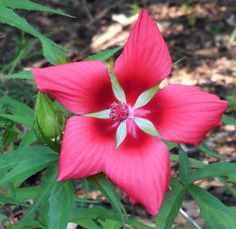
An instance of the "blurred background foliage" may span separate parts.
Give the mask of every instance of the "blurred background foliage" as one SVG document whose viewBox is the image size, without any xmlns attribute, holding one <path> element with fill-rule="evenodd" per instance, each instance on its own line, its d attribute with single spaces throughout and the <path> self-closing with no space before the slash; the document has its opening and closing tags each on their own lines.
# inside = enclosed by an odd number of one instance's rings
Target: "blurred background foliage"
<svg viewBox="0 0 236 229">
<path fill-rule="evenodd" d="M 172 161 L 172 172 L 174 177 L 179 176 L 179 166 L 183 177 L 185 168 L 178 162 L 179 156 L 194 168 L 200 168 L 205 164 L 216 162 L 236 162 L 236 136 L 235 131 L 236 103 L 236 4 L 234 0 L 187 0 L 174 1 L 142 0 L 138 1 L 110 0 L 43 0 L 31 2 L 27 0 L 0 0 L 0 75 L 1 79 L 0 90 L 0 152 L 6 152 L 30 145 L 38 139 L 32 130 L 33 120 L 33 113 L 36 91 L 31 75 L 25 72 L 32 67 L 41 67 L 72 61 L 79 61 L 94 53 L 124 45 L 132 25 L 135 21 L 140 8 L 147 8 L 152 17 L 156 19 L 168 45 L 173 61 L 177 62 L 173 67 L 173 71 L 171 77 L 163 82 L 162 86 L 168 83 L 180 83 L 199 86 L 204 90 L 214 93 L 229 102 L 228 115 L 223 118 L 224 125 L 212 131 L 208 136 L 204 144 L 197 148 L 187 145 L 180 146 L 184 154 L 177 155 L 179 150 L 173 149 L 171 157 Z M 179 201 L 184 198 L 182 210 L 175 220 L 175 228 L 193 228 L 204 227 L 205 223 L 200 214 L 198 204 L 202 212 L 207 211 L 207 206 L 203 204 L 206 197 L 211 199 L 210 209 L 222 207 L 209 193 L 217 197 L 227 206 L 236 206 L 236 175 L 219 174 L 208 179 L 198 180 L 196 184 L 210 193 L 199 190 L 195 186 L 188 188 L 192 196 L 183 192 L 176 180 L 171 181 L 178 192 Z M 112 220 L 122 214 L 123 210 L 113 193 L 103 189 L 99 177 L 93 180 L 85 180 L 76 182 L 76 197 L 71 196 L 77 200 L 78 206 L 96 206 L 90 221 L 82 220 L 85 213 L 75 211 L 74 222 L 85 228 L 96 228 L 95 220 L 101 228 L 121 228 L 121 222 Z M 22 208 L 26 207 L 22 202 L 24 195 L 34 198 L 34 189 L 48 187 L 53 190 L 57 188 L 57 184 L 49 182 L 55 178 L 55 167 L 46 172 L 51 175 L 41 180 L 42 173 L 37 170 L 35 175 L 28 177 L 21 187 L 16 189 L 10 184 L 5 191 L 9 192 L 11 196 L 19 195 L 16 203 L 10 197 L 6 203 L 14 202 L 15 208 L 10 204 L 4 205 L 0 212 L 0 221 L 8 223 L 18 217 L 22 216 Z M 125 195 L 120 193 L 121 200 L 127 213 L 148 225 L 153 226 L 155 222 L 140 205 L 131 206 Z M 26 214 L 28 218 L 44 200 L 43 196 L 50 189 L 45 190 L 33 209 Z M 118 215 L 98 207 L 110 207 L 112 202 L 115 209 L 119 209 Z M 120 52 L 118 49 L 108 54 L 115 54 L 106 61 L 111 65 Z M 45 156 L 52 163 L 56 160 L 52 152 L 46 152 Z M 130 219 L 131 228 L 149 228 L 144 226 L 138 226 Z M 103 217 L 110 214 L 110 218 L 97 219 L 97 211 Z M 68 182 L 60 190 L 67 190 L 72 184 Z M 41 221 L 47 225 L 47 216 L 42 215 Z M 20 188 L 30 187 L 25 194 Z M 196 199 L 196 193 L 201 193 L 202 198 Z M 47 160 L 39 169 L 49 165 Z M 38 222 L 31 221 L 35 229 Z M 186 159 L 185 154 L 191 157 L 190 162 Z M 214 228 L 214 222 L 210 222 L 210 228 Z M 102 180 L 105 184 L 109 186 L 109 181 Z M 51 193 L 51 201 L 56 201 Z M 0 203 L 5 203 L 0 195 Z M 104 52 L 99 58 L 105 58 Z M 235 207 L 230 209 L 235 214 Z M 164 226 L 159 228 L 168 228 L 168 224 Z M 65 112 L 57 103 L 60 110 Z M 100 187 L 99 191 L 93 187 Z M 24 224 L 20 228 L 27 228 Z M 22 77 L 22 80 L 13 79 Z M 41 149 L 35 149 L 42 153 Z"/>
</svg>

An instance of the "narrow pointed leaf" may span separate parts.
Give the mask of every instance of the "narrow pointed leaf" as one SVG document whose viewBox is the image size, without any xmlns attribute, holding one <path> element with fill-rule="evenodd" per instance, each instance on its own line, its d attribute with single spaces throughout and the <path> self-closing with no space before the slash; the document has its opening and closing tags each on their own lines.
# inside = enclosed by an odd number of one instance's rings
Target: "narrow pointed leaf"
<svg viewBox="0 0 236 229">
<path fill-rule="evenodd" d="M 188 178 L 191 173 L 190 161 L 186 153 L 182 150 L 180 150 L 179 153 L 179 165 L 180 179 L 181 179 L 183 183 L 187 183 Z"/>
<path fill-rule="evenodd" d="M 137 99 L 133 107 L 134 109 L 142 107 L 148 103 L 155 95 L 157 92 L 159 88 L 158 84 L 157 86 L 156 84 L 155 86 L 143 92 Z"/>
<path fill-rule="evenodd" d="M 94 55 L 92 55 L 86 58 L 86 60 L 98 60 L 105 61 L 111 57 L 121 49 L 122 49 L 122 46 L 117 47 L 112 49 L 110 49 L 103 51 L 99 52 Z"/>
<path fill-rule="evenodd" d="M 56 182 L 56 177 L 58 168 L 57 164 L 52 164 L 47 170 L 47 171 L 42 180 L 41 187 L 43 188 L 36 193 L 36 196 L 34 200 L 34 204 L 32 206 L 25 214 L 22 220 L 22 221 L 26 221 L 27 220 L 31 217 L 41 204 L 43 204 L 49 196 L 53 186 L 54 186 L 57 181 Z"/>
<path fill-rule="evenodd" d="M 183 202 L 184 198 L 185 191 L 183 187 L 176 179 L 172 178 L 171 181 L 171 185 L 172 189 L 167 193 L 164 201 L 156 219 L 156 229 L 167 229 L 171 228 L 171 226 L 181 207 Z"/>
<path fill-rule="evenodd" d="M 14 9 L 18 9 L 31 10 L 40 11 L 44 12 L 57 14 L 69 17 L 74 17 L 72 16 L 67 14 L 60 10 L 51 9 L 51 8 L 44 6 L 41 5 L 29 0 L 1 0 L 0 2 L 0 6 L 2 6 Z"/>
<path fill-rule="evenodd" d="M 123 215 L 126 214 L 125 211 L 124 206 L 122 205 L 118 196 L 113 189 L 112 185 L 108 178 L 103 174 L 102 173 L 88 178 L 88 181 L 95 185 L 106 197 L 111 203 L 113 206 L 118 212 L 123 222 L 124 220 Z"/>
<path fill-rule="evenodd" d="M 109 116 L 110 112 L 110 111 L 111 110 L 107 109 L 105 110 L 104 110 L 97 112 L 85 114 L 83 116 L 87 117 L 102 118 L 107 119 L 105 118 L 110 118 L 110 114 Z"/>
<path fill-rule="evenodd" d="M 135 123 L 139 126 L 138 127 L 146 133 L 152 136 L 159 137 L 159 135 L 156 129 L 152 123 L 152 122 L 146 119 L 142 118 L 134 118 Z"/>
<path fill-rule="evenodd" d="M 29 80 L 33 80 L 34 78 L 31 72 L 32 71 L 21 71 L 21 72 L 9 75 L 4 75 L 0 77 L 0 79 L 22 79 Z"/>
<path fill-rule="evenodd" d="M 64 229 L 66 228 L 71 216 L 73 210 L 74 192 L 73 184 L 71 180 L 67 181 L 59 182 L 56 182 L 52 188 L 49 199 L 49 207 L 48 218 L 49 222 L 48 225 L 48 229 Z"/>
<path fill-rule="evenodd" d="M 33 111 L 31 108 L 24 104 L 12 99 L 8 97 L 1 97 L 0 100 L 0 117 L 5 118 L 11 120 L 16 123 L 25 125 L 29 127 L 32 127 L 33 121 Z"/>
<path fill-rule="evenodd" d="M 120 147 L 119 146 L 124 140 L 127 134 L 127 130 L 126 121 L 122 121 L 124 122 L 121 122 L 117 129 L 116 134 L 116 147 Z"/>
<path fill-rule="evenodd" d="M 220 162 L 218 163 L 216 163 L 207 165 L 200 169 L 191 173 L 188 178 L 188 183 L 191 183 L 195 181 L 211 177 L 222 176 L 227 176 L 231 174 L 234 174 L 236 170 L 236 163 Z"/>
<path fill-rule="evenodd" d="M 112 75 L 110 75 L 110 76 L 112 87 L 113 92 L 115 97 L 121 102 L 126 103 L 126 97 L 124 92 L 118 81 L 116 76 Z"/>
<path fill-rule="evenodd" d="M 26 157 L 19 161 L 17 165 L 14 167 L 8 172 L 0 179 L 0 186 L 10 182 L 14 183 L 16 186 L 20 184 L 24 181 L 29 177 L 45 168 L 52 163 L 58 160 L 58 155 L 54 152 L 53 154 L 51 150 L 46 150 L 46 146 L 44 151 L 43 151 L 39 154 L 35 153 L 30 155 L 32 156 L 30 157 Z"/>
<path fill-rule="evenodd" d="M 224 158 L 224 156 L 213 150 L 209 148 L 206 144 L 202 143 L 198 148 L 202 151 L 209 155 L 220 159 Z"/>
<path fill-rule="evenodd" d="M 11 9 L 2 6 L 1 8 L 0 6 L 0 22 L 4 23 L 17 28 L 27 33 L 28 33 L 37 38 L 41 41 L 43 49 L 43 53 L 50 63 L 54 64 L 58 64 L 66 62 L 65 61 L 65 57 L 64 50 L 57 45 L 52 41 L 39 32 L 32 26 L 22 17 L 17 14 Z"/>
<path fill-rule="evenodd" d="M 229 229 L 236 228 L 236 221 L 230 211 L 221 201 L 211 194 L 205 190 L 193 185 L 189 186 L 188 190 L 200 208 L 200 211 L 201 215 L 204 219 L 208 227 L 207 228 L 213 229 L 220 228 L 225 229 Z"/>
</svg>

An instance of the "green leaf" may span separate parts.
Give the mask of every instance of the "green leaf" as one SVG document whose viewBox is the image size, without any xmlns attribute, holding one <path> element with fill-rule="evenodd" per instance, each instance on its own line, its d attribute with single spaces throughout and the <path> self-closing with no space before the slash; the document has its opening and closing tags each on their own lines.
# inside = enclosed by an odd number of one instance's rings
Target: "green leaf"
<svg viewBox="0 0 236 229">
<path fill-rule="evenodd" d="M 40 36 L 39 38 L 42 44 L 43 50 L 43 54 L 46 59 L 52 64 L 54 65 L 63 64 L 67 62 L 65 56 L 64 50 L 58 45 L 57 45 L 51 41 L 47 38 L 43 36 Z"/>
<path fill-rule="evenodd" d="M 87 219 L 83 219 L 78 221 L 77 220 L 77 224 L 83 227 L 83 228 L 90 229 L 101 229 L 93 220 Z"/>
<path fill-rule="evenodd" d="M 73 184 L 71 180 L 68 181 L 58 182 L 57 181 L 54 185 L 51 191 L 49 199 L 49 208 L 48 217 L 49 221 L 48 225 L 48 229 L 64 229 L 66 228 L 72 213 L 74 200 L 74 191 Z"/>
<path fill-rule="evenodd" d="M 127 130 L 126 121 L 122 121 L 119 125 L 116 131 L 116 148 L 118 148 L 122 142 L 123 142 L 126 137 L 127 134 Z"/>
<path fill-rule="evenodd" d="M 86 60 L 98 60 L 105 61 L 111 57 L 120 50 L 122 49 L 122 46 L 117 47 L 112 49 L 110 49 L 103 51 L 99 52 L 94 55 L 92 55 L 86 58 Z"/>
<path fill-rule="evenodd" d="M 208 147 L 207 146 L 206 144 L 202 143 L 198 148 L 202 151 L 209 155 L 220 159 L 224 158 L 224 156 L 213 150 Z"/>
<path fill-rule="evenodd" d="M 204 219 L 209 228 L 214 229 L 218 228 L 221 229 L 229 229 L 236 228 L 236 221 L 231 214 L 231 213 L 228 208 L 215 197 L 211 194 L 205 190 L 193 185 L 189 186 L 189 191 L 192 196 L 200 208 L 200 211 L 201 215 Z"/>
<path fill-rule="evenodd" d="M 24 201 L 30 199 L 34 199 L 39 191 L 43 190 L 42 189 L 41 185 L 36 185 L 38 186 L 27 187 L 19 188 L 15 188 L 15 197 L 17 201 Z"/>
<path fill-rule="evenodd" d="M 40 37 L 41 35 L 38 31 L 31 26 L 26 20 L 14 12 L 13 10 L 2 6 L 1 8 L 0 6 L 0 22 L 4 23 L 17 28 L 36 37 Z"/>
<path fill-rule="evenodd" d="M 189 159 L 186 153 L 182 150 L 180 150 L 179 153 L 179 168 L 180 178 L 183 183 L 186 184 L 188 180 L 189 174 L 191 174 L 190 160 Z"/>
<path fill-rule="evenodd" d="M 175 143 L 164 141 L 164 142 L 167 146 L 169 150 L 171 150 L 178 146 L 176 143 Z"/>
<path fill-rule="evenodd" d="M 21 220 L 24 221 L 29 220 L 32 215 L 38 208 L 39 206 L 45 202 L 47 198 L 48 198 L 53 186 L 54 186 L 57 181 L 56 182 L 57 171 L 58 173 L 57 162 L 56 164 L 52 164 L 47 170 L 47 171 L 43 177 L 40 190 L 36 193 L 36 195 L 34 203 L 32 207 L 26 212 L 24 218 Z"/>
<path fill-rule="evenodd" d="M 28 157 L 23 157 L 23 159 L 20 155 L 21 160 L 18 160 L 18 163 L 0 179 L 0 186 L 9 182 L 13 182 L 17 185 L 21 184 L 23 181 L 32 175 L 43 169 L 52 163 L 58 160 L 58 154 L 52 151 L 45 147 L 41 147 L 45 149 L 39 153 L 34 151 L 34 152 L 28 155 Z M 5 160 L 9 160 L 9 157 L 5 158 L 3 157 L 6 155 L 0 155 L 0 159 L 0 163 Z M 28 151 L 27 147 L 25 150 Z M 22 149 L 19 151 L 24 150 L 24 149 Z M 3 159 L 2 161 L 1 159 L 2 157 Z"/>
<path fill-rule="evenodd" d="M 22 139 L 18 148 L 26 147 L 29 146 L 36 141 L 37 141 L 37 138 L 34 132 L 35 131 L 31 129 L 31 130 L 26 131 L 23 137 L 22 138 Z"/>
<path fill-rule="evenodd" d="M 206 166 L 208 165 L 200 161 L 193 158 L 189 158 L 191 165 L 192 168 L 202 168 Z M 171 161 L 177 161 L 178 163 L 179 159 L 178 155 L 172 154 L 170 154 L 170 157 Z"/>
<path fill-rule="evenodd" d="M 172 189 L 167 193 L 163 203 L 159 212 L 156 218 L 156 229 L 170 229 L 173 222 L 178 213 L 180 208 L 181 208 L 183 200 L 184 200 L 185 191 L 183 187 L 176 179 L 172 178 L 171 181 L 171 185 Z"/>
<path fill-rule="evenodd" d="M 20 221 L 16 223 L 18 224 L 14 224 L 7 227 L 7 229 L 34 229 L 38 228 L 43 229 L 47 229 L 37 221 L 32 219 L 29 219 L 29 220 L 22 222 Z"/>
<path fill-rule="evenodd" d="M 81 220 L 90 219 L 108 219 L 115 220 L 119 222 L 120 222 L 120 216 L 115 211 L 111 209 L 107 209 L 100 207 L 93 206 L 92 208 L 79 208 L 74 209 L 70 221 L 79 224 L 79 223 Z M 149 229 L 153 229 L 153 227 L 148 226 L 136 220 L 129 217 L 127 217 L 126 224 L 129 225 L 133 226 L 135 228 Z"/>
<path fill-rule="evenodd" d="M 84 114 L 83 116 L 88 117 L 100 118 L 105 119 L 110 117 L 110 111 L 111 110 L 107 109 L 105 110 L 104 110 L 96 112 Z"/>
<path fill-rule="evenodd" d="M 21 72 L 9 75 L 3 75 L 0 79 L 22 79 L 29 80 L 33 80 L 34 78 L 31 72 L 32 71 L 21 71 Z"/>
<path fill-rule="evenodd" d="M 152 136 L 159 137 L 159 135 L 155 127 L 152 123 L 152 122 L 148 120 L 143 118 L 139 118 L 135 117 L 134 120 L 138 127 L 146 133 Z"/>
<path fill-rule="evenodd" d="M 17 28 L 27 33 L 28 33 L 37 38 L 41 41 L 43 48 L 43 53 L 50 63 L 55 64 L 65 63 L 65 57 L 63 49 L 61 48 L 49 39 L 40 33 L 33 27 L 23 18 L 17 14 L 11 9 L 4 7 L 0 7 L 0 22 L 4 23 Z"/>
<path fill-rule="evenodd" d="M 63 16 L 74 17 L 68 14 L 67 14 L 60 10 L 55 10 L 48 7 L 44 6 L 41 5 L 36 3 L 29 0 L 1 0 L 0 3 L 0 7 L 2 7 L 2 6 L 14 9 L 18 9 L 31 10 L 40 11 L 49 13 L 58 14 Z"/>
<path fill-rule="evenodd" d="M 114 95 L 120 102 L 125 103 L 126 103 L 126 98 L 125 94 L 118 81 L 116 76 L 112 75 L 110 75 L 111 85 L 112 83 L 112 88 Z"/>
<path fill-rule="evenodd" d="M 120 229 L 122 227 L 122 223 L 115 220 L 107 219 L 105 221 L 99 220 L 100 223 L 103 229 Z"/>
<path fill-rule="evenodd" d="M 231 174 L 235 174 L 236 172 L 236 163 L 220 162 L 219 163 L 215 163 L 207 165 L 200 169 L 191 173 L 188 178 L 188 183 L 192 183 L 192 182 L 196 181 L 210 177 L 223 176 L 227 176 Z"/>
<path fill-rule="evenodd" d="M 126 214 L 125 211 L 124 207 L 121 203 L 120 200 L 117 195 L 114 191 L 112 185 L 108 179 L 104 174 L 100 173 L 100 174 L 88 178 L 88 181 L 95 185 L 106 197 L 111 203 L 113 206 L 118 212 L 121 217 L 123 222 L 125 221 L 123 217 L 124 214 Z"/>
<path fill-rule="evenodd" d="M 222 118 L 222 122 L 226 124 L 232 125 L 236 126 L 236 119 L 233 118 L 225 114 L 224 114 Z"/>
<path fill-rule="evenodd" d="M 3 97 L 1 98 L 0 99 L 0 117 L 6 118 L 15 122 L 19 124 L 21 124 L 25 125 L 29 127 L 32 127 L 33 123 L 33 110 L 26 105 L 10 98 L 8 97 Z"/>
<path fill-rule="evenodd" d="M 156 85 L 151 88 L 147 90 L 142 93 L 141 94 L 137 99 L 133 107 L 135 109 L 142 107 L 148 103 L 155 95 L 159 89 L 159 85 Z"/>
</svg>

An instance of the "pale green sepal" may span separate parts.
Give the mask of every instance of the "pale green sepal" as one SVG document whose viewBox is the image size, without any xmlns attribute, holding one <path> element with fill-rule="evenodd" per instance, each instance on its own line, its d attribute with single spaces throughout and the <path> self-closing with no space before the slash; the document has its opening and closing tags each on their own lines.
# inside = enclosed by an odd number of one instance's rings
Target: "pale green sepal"
<svg viewBox="0 0 236 229">
<path fill-rule="evenodd" d="M 110 111 L 111 110 L 107 109 L 105 110 L 104 110 L 92 113 L 84 114 L 83 116 L 87 117 L 91 117 L 105 119 L 110 118 L 109 113 L 110 115 Z"/>
<path fill-rule="evenodd" d="M 126 103 L 126 97 L 124 92 L 118 81 L 116 76 L 112 75 L 110 75 L 110 76 L 112 87 L 113 92 L 115 97 L 121 102 Z"/>
<path fill-rule="evenodd" d="M 157 92 L 159 88 L 159 87 L 160 86 L 156 85 L 151 88 L 147 90 L 142 93 L 141 94 L 136 101 L 133 107 L 135 109 L 142 107 L 148 103 L 155 95 Z"/>
<path fill-rule="evenodd" d="M 118 127 L 116 133 L 116 147 L 117 149 L 124 140 L 127 134 L 127 130 L 126 121 L 122 121 Z"/>
<path fill-rule="evenodd" d="M 159 135 L 156 129 L 152 123 L 152 122 L 146 119 L 142 118 L 136 118 L 135 116 L 134 120 L 138 127 L 146 133 L 152 136 L 159 137 Z"/>
</svg>

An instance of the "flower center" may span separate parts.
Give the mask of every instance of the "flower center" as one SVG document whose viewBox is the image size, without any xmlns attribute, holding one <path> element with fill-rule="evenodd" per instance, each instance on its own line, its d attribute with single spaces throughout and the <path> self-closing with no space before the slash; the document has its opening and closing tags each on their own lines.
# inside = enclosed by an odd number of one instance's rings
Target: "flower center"
<svg viewBox="0 0 236 229">
<path fill-rule="evenodd" d="M 118 102 L 119 103 L 113 102 L 110 107 L 109 110 L 110 108 L 110 114 L 109 112 L 110 119 L 111 117 L 114 121 L 118 121 L 120 122 L 126 120 L 129 116 L 129 112 L 130 114 L 128 106 L 124 103 Z"/>
</svg>

